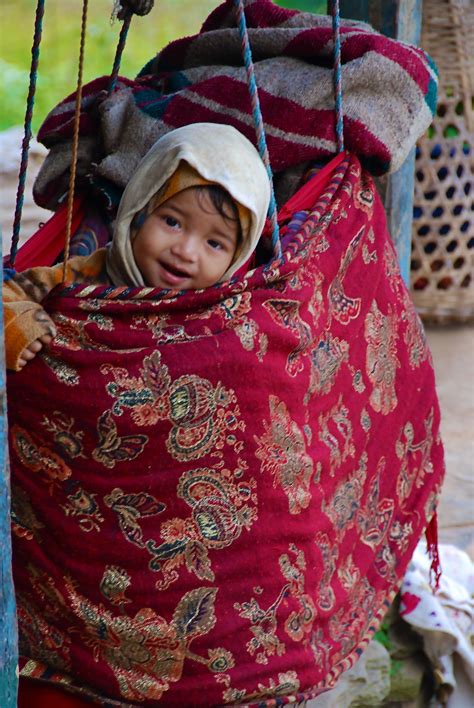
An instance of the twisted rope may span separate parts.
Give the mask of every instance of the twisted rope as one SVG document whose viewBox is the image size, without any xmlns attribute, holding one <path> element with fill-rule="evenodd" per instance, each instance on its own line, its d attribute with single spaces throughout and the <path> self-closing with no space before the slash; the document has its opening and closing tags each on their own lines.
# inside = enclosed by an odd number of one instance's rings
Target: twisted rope
<svg viewBox="0 0 474 708">
<path fill-rule="evenodd" d="M 109 97 L 113 92 L 117 82 L 122 56 L 124 50 L 129 29 L 132 17 L 132 13 L 130 12 L 125 15 L 121 29 L 118 43 L 115 55 L 114 62 L 108 85 L 107 94 Z"/>
<path fill-rule="evenodd" d="M 74 128 L 71 163 L 71 169 L 69 182 L 67 212 L 66 238 L 64 255 L 63 272 L 63 281 L 66 281 L 67 265 L 67 261 L 69 257 L 74 196 L 77 161 L 79 133 L 82 92 L 84 56 L 84 51 L 87 21 L 88 0 L 83 0 L 83 5 L 81 27 L 81 33 L 76 97 L 74 123 Z"/>
<path fill-rule="evenodd" d="M 272 227 L 272 245 L 275 257 L 281 257 L 281 246 L 279 236 L 279 229 L 277 219 L 277 209 L 273 184 L 273 177 L 265 135 L 263 121 L 258 94 L 250 45 L 243 4 L 243 0 L 234 0 L 238 23 L 239 32 L 241 41 L 247 77 L 247 81 L 251 100 L 254 123 L 257 136 L 258 147 L 260 155 L 266 167 L 270 183 L 271 191 L 270 202 L 268 212 Z"/>
<path fill-rule="evenodd" d="M 24 133 L 18 182 L 11 248 L 9 258 L 9 263 L 12 268 L 15 262 L 18 246 L 24 198 L 28 160 L 29 146 L 32 134 L 32 121 L 38 69 L 40 46 L 42 34 L 42 23 L 44 14 L 45 0 L 38 0 L 36 12 L 33 44 L 31 50 L 32 58 L 29 79 L 29 88 L 24 123 Z"/>
<path fill-rule="evenodd" d="M 340 32 L 340 19 L 339 0 L 331 0 L 332 27 L 333 31 L 333 74 L 335 101 L 337 148 L 338 152 L 342 152 L 344 149 L 343 124 L 342 93 L 341 51 Z"/>
<path fill-rule="evenodd" d="M 154 5 L 154 0 L 120 0 L 114 9 L 112 16 L 112 22 L 115 16 L 124 21 L 120 33 L 119 40 L 116 51 L 112 70 L 106 95 L 110 96 L 115 89 L 120 67 L 123 52 L 125 47 L 126 41 L 133 14 L 143 16 L 149 13 L 152 9 Z"/>
</svg>

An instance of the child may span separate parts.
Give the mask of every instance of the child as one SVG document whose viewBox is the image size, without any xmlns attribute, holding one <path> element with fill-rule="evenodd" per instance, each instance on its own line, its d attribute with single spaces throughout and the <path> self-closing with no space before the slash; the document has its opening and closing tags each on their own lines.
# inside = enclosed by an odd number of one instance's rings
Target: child
<svg viewBox="0 0 474 708">
<path fill-rule="evenodd" d="M 119 207 L 111 245 L 88 256 L 75 256 L 67 262 L 66 282 L 97 285 L 142 286 L 180 290 L 205 288 L 228 279 L 249 260 L 263 230 L 270 197 L 270 187 L 266 170 L 255 148 L 240 132 L 228 125 L 197 123 L 171 131 L 157 141 L 139 164 L 125 190 Z M 48 293 L 63 280 L 63 263 L 52 267 L 37 267 L 16 275 L 4 285 L 6 368 L 18 371 L 55 337 L 55 325 L 40 304 Z"/>
</svg>

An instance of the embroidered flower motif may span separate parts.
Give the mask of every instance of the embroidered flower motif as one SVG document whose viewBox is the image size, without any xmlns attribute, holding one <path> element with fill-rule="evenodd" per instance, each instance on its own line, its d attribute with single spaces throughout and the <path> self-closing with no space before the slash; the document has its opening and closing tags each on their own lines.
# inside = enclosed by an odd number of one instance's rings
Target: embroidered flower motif
<svg viewBox="0 0 474 708">
<path fill-rule="evenodd" d="M 60 411 L 54 411 L 52 418 L 43 417 L 42 425 L 49 431 L 53 433 L 53 438 L 56 445 L 71 459 L 78 457 L 86 458 L 83 449 L 83 443 L 84 431 L 74 431 L 73 428 L 75 422 L 73 418 Z"/>
<path fill-rule="evenodd" d="M 156 585 L 162 591 L 179 578 L 175 569 L 184 563 L 188 571 L 194 573 L 199 579 L 215 580 L 209 556 L 209 550 L 216 550 L 228 547 L 241 535 L 243 529 L 249 530 L 257 517 L 256 510 L 250 503 L 255 504 L 256 498 L 254 491 L 255 481 L 236 483 L 231 472 L 225 469 L 217 470 L 202 468 L 185 472 L 179 480 L 177 495 L 186 501 L 192 509 L 192 517 L 185 519 L 173 518 L 162 525 L 161 534 L 164 541 L 160 544 L 150 539 L 145 545 L 152 557 L 149 566 L 152 570 L 163 573 L 163 578 Z"/>
<path fill-rule="evenodd" d="M 67 516 L 75 517 L 79 517 L 79 526 L 83 531 L 88 532 L 93 530 L 100 531 L 100 524 L 105 520 L 100 512 L 98 504 L 96 500 L 96 494 L 91 494 L 81 487 L 73 483 L 73 491 L 67 495 L 68 503 L 62 506 Z"/>
<path fill-rule="evenodd" d="M 398 331 L 397 316 L 389 306 L 387 315 L 382 314 L 374 300 L 365 320 L 365 337 L 367 342 L 366 363 L 366 372 L 373 386 L 372 392 L 370 396 L 370 403 L 375 411 L 386 415 L 395 409 L 398 402 L 395 387 L 396 370 L 401 366 L 397 356 L 397 345 Z"/>
<path fill-rule="evenodd" d="M 253 436 L 259 448 L 255 452 L 257 458 L 261 460 L 261 473 L 270 472 L 274 477 L 274 488 L 279 483 L 288 498 L 289 510 L 291 514 L 297 514 L 308 507 L 311 499 L 311 494 L 309 490 L 313 468 L 313 461 L 306 451 L 303 434 L 297 424 L 291 420 L 288 410 L 284 402 L 279 401 L 277 397 L 269 396 L 270 423 L 263 421 L 265 432 L 260 438 Z"/>
<path fill-rule="evenodd" d="M 224 649 L 220 648 L 218 649 L 209 649 L 208 653 L 209 657 L 208 668 L 214 673 L 223 673 L 234 667 L 235 661 L 232 653 Z"/>
<path fill-rule="evenodd" d="M 330 409 L 327 414 L 322 413 L 318 418 L 319 434 L 319 439 L 329 448 L 330 454 L 330 475 L 334 476 L 338 467 L 349 457 L 353 457 L 355 453 L 355 449 L 353 441 L 353 428 L 348 409 L 342 402 L 343 398 L 341 393 L 338 399 L 337 404 Z"/>
<path fill-rule="evenodd" d="M 100 590 L 103 596 L 113 605 L 121 606 L 132 601 L 124 596 L 127 589 L 131 584 L 131 580 L 130 576 L 124 569 L 117 566 L 111 566 L 107 565 L 105 569 L 103 575 L 100 585 Z"/>
<path fill-rule="evenodd" d="M 407 347 L 410 367 L 414 369 L 419 367 L 430 355 L 426 340 L 424 329 L 419 316 L 408 294 L 405 294 L 404 300 L 405 306 L 403 317 L 406 321 L 406 327 L 404 335 L 404 340 Z"/>
<path fill-rule="evenodd" d="M 433 473 L 433 465 L 430 456 L 433 445 L 433 434 L 434 410 L 431 409 L 428 416 L 424 421 L 425 437 L 415 444 L 415 431 L 412 423 L 407 421 L 396 444 L 396 453 L 401 462 L 401 467 L 397 479 L 397 494 L 403 508 L 405 500 L 409 497 L 415 482 L 418 489 L 425 483 L 426 475 Z"/>
<path fill-rule="evenodd" d="M 158 700 L 169 690 L 170 684 L 179 681 L 182 675 L 185 658 L 192 655 L 189 651 L 189 645 L 195 638 L 209 633 L 216 623 L 214 607 L 217 589 L 206 587 L 198 588 L 184 594 L 175 609 L 172 620 L 168 622 L 149 608 L 140 609 L 133 617 L 123 615 L 115 616 L 101 605 L 97 605 L 78 593 L 72 581 L 66 577 L 66 588 L 71 609 L 83 626 L 73 629 L 80 633 L 85 644 L 92 649 L 96 661 L 105 660 L 114 674 L 123 698 L 131 701 Z M 225 660 L 231 665 L 231 653 L 217 648 L 212 658 L 220 664 Z M 207 660 L 196 657 L 201 662 Z"/>
<path fill-rule="evenodd" d="M 70 477 L 71 471 L 61 457 L 47 447 L 36 443 L 34 438 L 27 431 L 14 424 L 11 431 L 13 443 L 13 448 L 25 466 L 34 472 L 42 473 L 49 485 L 50 493 L 52 493 L 52 489 L 58 482 L 62 482 Z"/>
</svg>

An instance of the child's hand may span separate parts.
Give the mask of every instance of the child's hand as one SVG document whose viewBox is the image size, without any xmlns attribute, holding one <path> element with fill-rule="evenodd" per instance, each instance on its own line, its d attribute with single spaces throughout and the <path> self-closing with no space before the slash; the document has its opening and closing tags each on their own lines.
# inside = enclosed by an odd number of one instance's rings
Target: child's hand
<svg viewBox="0 0 474 708">
<path fill-rule="evenodd" d="M 43 347 L 49 345 L 52 340 L 52 336 L 45 334 L 33 342 L 21 352 L 20 357 L 18 361 L 18 366 L 20 370 L 30 361 L 34 358 Z"/>
</svg>

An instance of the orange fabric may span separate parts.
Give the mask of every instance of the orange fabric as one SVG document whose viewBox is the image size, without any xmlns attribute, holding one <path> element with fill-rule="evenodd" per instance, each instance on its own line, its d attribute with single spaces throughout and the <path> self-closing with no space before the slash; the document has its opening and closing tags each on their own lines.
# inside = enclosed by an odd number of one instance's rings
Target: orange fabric
<svg viewBox="0 0 474 708">
<path fill-rule="evenodd" d="M 20 356 L 24 349 L 43 335 L 55 336 L 56 328 L 42 306 L 43 300 L 54 287 L 62 282 L 63 272 L 63 263 L 50 267 L 36 267 L 17 274 L 11 279 L 3 284 L 3 293 L 6 367 L 11 370 L 18 370 Z M 76 256 L 68 260 L 67 283 L 100 284 L 108 284 L 105 268 L 105 249 L 99 249 L 89 256 Z"/>
<path fill-rule="evenodd" d="M 88 701 L 68 693 L 65 691 L 52 685 L 40 683 L 20 676 L 19 684 L 18 701 L 18 708 L 90 708 L 92 704 Z"/>
</svg>

